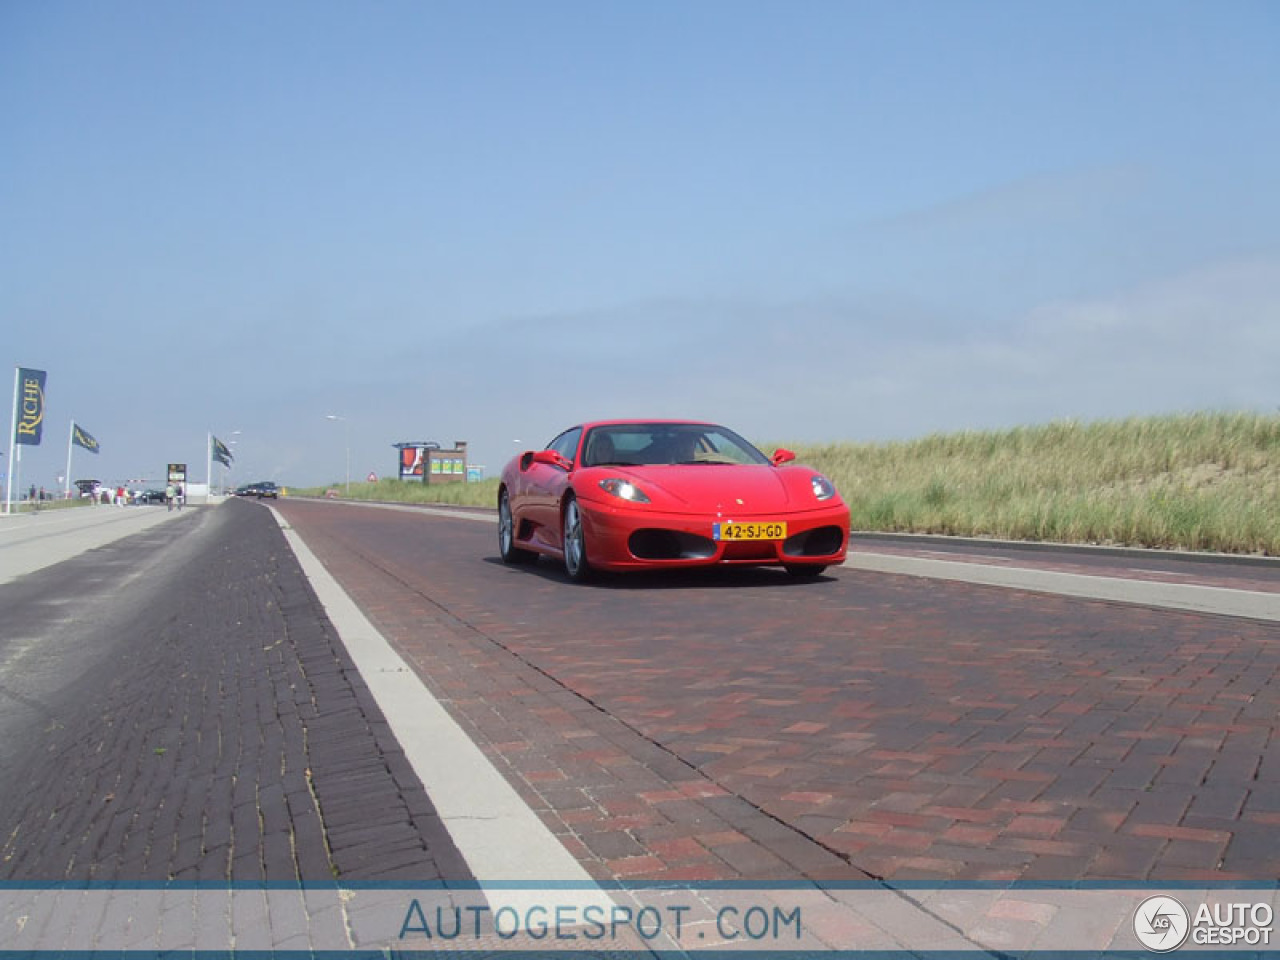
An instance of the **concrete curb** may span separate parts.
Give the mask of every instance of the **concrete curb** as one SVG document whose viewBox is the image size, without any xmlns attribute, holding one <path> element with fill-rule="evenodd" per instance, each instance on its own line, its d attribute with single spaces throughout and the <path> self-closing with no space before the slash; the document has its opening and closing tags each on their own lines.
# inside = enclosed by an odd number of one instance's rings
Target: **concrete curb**
<svg viewBox="0 0 1280 960">
<path fill-rule="evenodd" d="M 1280 621 L 1280 594 L 1191 584 L 1176 584 L 1022 568 L 1009 568 L 969 562 L 858 553 L 851 553 L 843 566 L 851 569 L 946 580 L 1080 598 L 1267 621 Z"/>
<path fill-rule="evenodd" d="M 929 534 L 904 533 L 855 530 L 851 532 L 851 540 L 897 543 L 912 545 L 933 545 L 966 546 L 1034 552 L 1057 551 L 1129 559 L 1161 559 L 1215 564 L 1222 563 L 1280 569 L 1280 557 L 1116 546 L 1097 544 L 1077 544 Z"/>
</svg>

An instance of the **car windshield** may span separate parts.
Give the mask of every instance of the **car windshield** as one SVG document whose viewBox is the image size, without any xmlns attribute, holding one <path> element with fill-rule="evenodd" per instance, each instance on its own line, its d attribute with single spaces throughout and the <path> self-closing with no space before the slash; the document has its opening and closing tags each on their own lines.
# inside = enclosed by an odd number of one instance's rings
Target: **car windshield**
<svg viewBox="0 0 1280 960">
<path fill-rule="evenodd" d="M 748 442 L 727 428 L 708 424 L 678 423 L 641 423 L 598 426 L 590 430 L 585 441 L 582 462 L 583 467 L 611 465 L 637 466 L 687 464 L 692 465 L 715 464 L 769 464 L 768 458 Z"/>
</svg>

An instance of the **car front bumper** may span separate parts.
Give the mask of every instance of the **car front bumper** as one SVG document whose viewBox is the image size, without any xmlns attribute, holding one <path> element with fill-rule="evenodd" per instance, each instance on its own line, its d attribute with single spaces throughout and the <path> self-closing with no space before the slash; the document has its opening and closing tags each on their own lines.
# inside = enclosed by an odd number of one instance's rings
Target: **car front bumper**
<svg viewBox="0 0 1280 960">
<path fill-rule="evenodd" d="M 843 563 L 847 553 L 850 513 L 843 501 L 809 510 L 762 515 L 736 514 L 730 517 L 653 511 L 637 508 L 621 508 L 597 501 L 579 501 L 586 536 L 588 559 L 593 567 L 616 571 L 720 565 L 807 565 L 824 566 Z M 714 525 L 733 521 L 739 523 L 784 521 L 787 525 L 787 539 L 773 540 L 729 541 L 713 539 Z"/>
</svg>

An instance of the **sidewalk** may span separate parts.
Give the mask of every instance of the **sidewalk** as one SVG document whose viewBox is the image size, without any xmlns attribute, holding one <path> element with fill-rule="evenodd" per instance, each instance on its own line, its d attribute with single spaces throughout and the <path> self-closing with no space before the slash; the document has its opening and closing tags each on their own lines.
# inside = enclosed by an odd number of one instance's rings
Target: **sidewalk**
<svg viewBox="0 0 1280 960">
<path fill-rule="evenodd" d="M 0 516 L 0 585 L 27 574 L 51 566 L 90 550 L 186 514 L 189 510 L 171 511 L 155 506 L 138 506 L 122 507 L 101 505 L 67 508 Z"/>
<path fill-rule="evenodd" d="M 1028 554 L 1014 561 L 998 556 L 967 556 L 885 545 L 859 545 L 850 551 L 844 566 L 852 569 L 952 581 L 1082 598 L 1267 621 L 1280 621 L 1280 589 L 1272 582 L 1260 580 L 1233 580 L 1212 576 L 1212 570 L 1200 575 L 1166 574 L 1140 568 L 1114 566 L 1102 568 L 1073 563 L 1058 557 L 1048 560 Z M 1247 584 L 1245 589 L 1228 584 Z"/>
</svg>

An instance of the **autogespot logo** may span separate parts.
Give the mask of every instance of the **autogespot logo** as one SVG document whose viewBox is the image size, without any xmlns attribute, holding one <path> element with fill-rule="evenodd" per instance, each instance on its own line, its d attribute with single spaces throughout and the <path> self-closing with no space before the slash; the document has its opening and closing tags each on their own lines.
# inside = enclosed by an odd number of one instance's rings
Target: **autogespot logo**
<svg viewBox="0 0 1280 960">
<path fill-rule="evenodd" d="M 1185 907 L 1177 899 L 1163 895 L 1146 898 L 1138 907 L 1133 918 L 1134 932 L 1144 947 L 1151 951 L 1160 953 L 1169 952 L 1181 946 L 1187 938 L 1190 926 L 1190 917 Z"/>
</svg>

